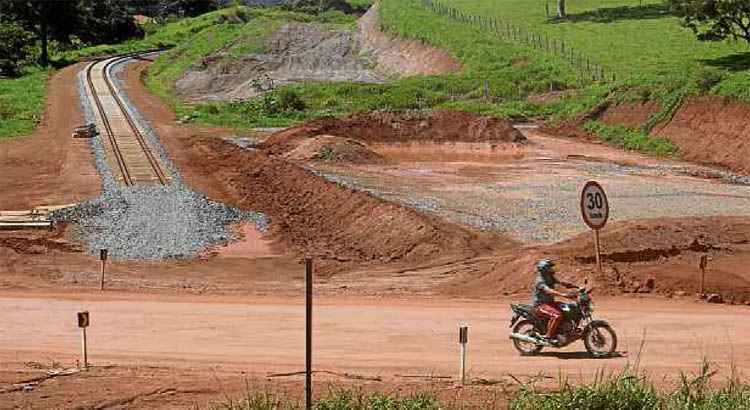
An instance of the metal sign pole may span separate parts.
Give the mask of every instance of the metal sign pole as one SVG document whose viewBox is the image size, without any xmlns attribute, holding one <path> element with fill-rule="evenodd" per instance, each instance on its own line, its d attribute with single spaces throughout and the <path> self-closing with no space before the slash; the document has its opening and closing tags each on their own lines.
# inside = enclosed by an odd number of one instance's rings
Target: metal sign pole
<svg viewBox="0 0 750 410">
<path fill-rule="evenodd" d="M 599 229 L 594 229 L 595 244 L 596 260 L 598 271 L 601 274 L 603 271 L 601 257 L 600 239 L 599 234 Z"/>
<path fill-rule="evenodd" d="M 105 268 L 107 257 L 108 252 L 107 249 L 100 249 L 101 272 L 100 281 L 100 291 L 104 291 L 105 281 Z"/>
<path fill-rule="evenodd" d="M 312 408 L 312 303 L 313 281 L 313 266 L 311 258 L 305 258 L 305 275 L 306 289 L 305 293 L 306 303 L 306 344 L 305 399 L 305 408 L 309 410 Z"/>
</svg>

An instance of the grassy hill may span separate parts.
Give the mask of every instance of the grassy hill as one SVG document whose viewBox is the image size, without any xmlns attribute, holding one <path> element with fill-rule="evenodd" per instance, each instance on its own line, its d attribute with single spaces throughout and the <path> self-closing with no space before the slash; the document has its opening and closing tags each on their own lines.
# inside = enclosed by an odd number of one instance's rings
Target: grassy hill
<svg viewBox="0 0 750 410">
<path fill-rule="evenodd" d="M 668 117 L 686 96 L 704 93 L 730 96 L 750 102 L 750 48 L 746 44 L 725 42 L 711 43 L 699 42 L 662 5 L 661 0 L 576 0 L 569 3 L 569 20 L 561 22 L 548 18 L 544 0 L 439 0 L 443 4 L 469 15 L 495 18 L 537 35 L 564 43 L 615 75 L 615 81 L 597 82 L 582 74 L 565 57 L 506 38 L 470 22 L 460 21 L 436 13 L 421 0 L 381 0 L 381 26 L 395 35 L 414 39 L 445 49 L 462 63 L 463 69 L 454 75 L 401 77 L 382 84 L 310 82 L 285 86 L 265 96 L 241 102 L 186 104 L 174 95 L 174 82 L 205 57 L 219 50 L 226 52 L 228 59 L 263 50 L 268 35 L 286 22 L 307 22 L 338 29 L 355 27 L 355 17 L 336 12 L 312 15 L 273 8 L 230 7 L 200 16 L 149 27 L 146 38 L 111 46 L 100 46 L 67 53 L 57 58 L 73 61 L 92 55 L 116 53 L 155 47 L 174 46 L 151 66 L 145 79 L 147 86 L 171 105 L 178 115 L 197 123 L 235 127 L 242 129 L 260 126 L 284 126 L 321 116 L 382 109 L 432 109 L 451 108 L 498 116 L 522 119 L 543 117 L 555 121 L 574 117 L 589 111 L 605 100 L 654 100 L 663 108 L 648 125 Z M 0 136 L 23 134 L 29 130 L 44 95 L 34 92 L 23 109 L 10 108 L 0 98 L 0 117 L 9 118 L 9 111 L 21 120 L 0 124 Z M 642 141 L 649 127 L 641 131 L 608 129 L 599 123 L 588 128 L 606 134 L 609 141 L 658 153 L 672 152 L 672 148 L 659 145 L 654 149 L 624 140 Z M 273 108 L 291 94 L 304 102 L 305 110 Z M 0 87 L 18 89 L 7 82 L 20 80 L 0 80 Z M 368 4 L 370 0 L 349 0 L 358 7 Z M 33 72 L 38 80 L 47 73 Z M 551 13 L 555 1 L 548 0 Z"/>
</svg>

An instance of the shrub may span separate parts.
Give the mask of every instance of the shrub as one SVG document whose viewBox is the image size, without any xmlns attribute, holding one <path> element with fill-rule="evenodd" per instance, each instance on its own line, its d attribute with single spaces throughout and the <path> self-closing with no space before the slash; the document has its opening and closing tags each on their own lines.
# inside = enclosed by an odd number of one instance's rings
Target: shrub
<svg viewBox="0 0 750 410">
<path fill-rule="evenodd" d="M 724 79 L 725 73 L 720 70 L 711 68 L 703 68 L 697 72 L 697 76 L 696 81 L 698 89 L 701 93 L 707 93 L 710 91 Z"/>
<path fill-rule="evenodd" d="M 677 147 L 672 144 L 669 140 L 662 138 L 650 136 L 642 131 L 628 128 L 622 125 L 610 125 L 597 121 L 589 121 L 584 125 L 584 129 L 588 132 L 596 135 L 606 141 L 612 144 L 629 150 L 633 150 L 661 156 L 669 156 L 677 153 Z"/>
<path fill-rule="evenodd" d="M 303 111 L 306 109 L 306 105 L 297 92 L 291 89 L 285 88 L 279 91 L 277 96 L 278 100 L 278 107 L 281 112 Z"/>
</svg>

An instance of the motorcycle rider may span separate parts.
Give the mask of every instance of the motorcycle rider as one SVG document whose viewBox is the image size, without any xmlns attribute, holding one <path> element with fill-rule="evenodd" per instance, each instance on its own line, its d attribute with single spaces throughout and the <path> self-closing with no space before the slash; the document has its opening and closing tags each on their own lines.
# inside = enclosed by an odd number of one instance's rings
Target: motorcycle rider
<svg viewBox="0 0 750 410">
<path fill-rule="evenodd" d="M 555 290 L 554 287 L 559 284 L 569 289 L 578 287 L 568 282 L 559 281 L 555 276 L 554 262 L 548 259 L 541 259 L 536 263 L 537 276 L 532 290 L 533 294 L 533 305 L 537 315 L 548 318 L 547 333 L 542 337 L 542 341 L 548 345 L 552 345 L 555 339 L 557 329 L 564 317 L 560 306 L 561 303 L 555 301 L 555 296 L 571 299 L 578 297 L 576 292 L 563 293 Z"/>
</svg>

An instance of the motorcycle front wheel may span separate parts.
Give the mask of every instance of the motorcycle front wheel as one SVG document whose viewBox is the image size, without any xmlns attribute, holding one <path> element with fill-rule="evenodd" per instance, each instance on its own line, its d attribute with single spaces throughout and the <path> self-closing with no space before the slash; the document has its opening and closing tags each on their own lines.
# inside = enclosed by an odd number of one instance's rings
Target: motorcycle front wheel
<svg viewBox="0 0 750 410">
<path fill-rule="evenodd" d="M 617 336 L 614 330 L 607 323 L 594 323 L 587 329 L 583 339 L 586 350 L 594 357 L 603 357 L 612 355 L 615 351 L 617 346 Z"/>
<path fill-rule="evenodd" d="M 514 346 L 522 356 L 529 356 L 537 354 L 543 349 L 543 346 L 523 341 L 516 339 L 512 339 Z M 512 332 L 515 333 L 523 334 L 534 337 L 536 336 L 535 326 L 533 322 L 529 320 L 522 320 L 513 327 Z"/>
</svg>

